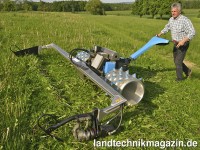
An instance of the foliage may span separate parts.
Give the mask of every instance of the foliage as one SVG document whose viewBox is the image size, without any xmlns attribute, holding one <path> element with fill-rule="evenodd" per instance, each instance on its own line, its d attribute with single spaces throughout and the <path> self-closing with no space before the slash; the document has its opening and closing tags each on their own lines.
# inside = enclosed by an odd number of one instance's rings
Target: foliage
<svg viewBox="0 0 200 150">
<path fill-rule="evenodd" d="M 89 11 L 91 14 L 96 15 L 103 15 L 104 14 L 103 3 L 99 0 L 89 0 L 86 5 L 86 11 Z"/>
<path fill-rule="evenodd" d="M 15 2 L 10 0 L 5 0 L 3 3 L 3 8 L 1 8 L 5 11 L 14 11 L 15 9 Z"/>
<path fill-rule="evenodd" d="M 153 19 L 156 16 L 154 15 L 159 15 L 162 20 L 164 14 L 165 15 L 169 15 L 171 7 L 170 7 L 173 2 L 178 2 L 175 0 L 137 0 L 133 3 L 132 8 L 132 13 L 141 17 L 145 15 L 151 15 Z M 177 1 L 180 2 L 182 4 L 183 8 L 200 8 L 200 1 L 185 1 L 181 0 L 183 1 Z"/>
<path fill-rule="evenodd" d="M 133 3 L 133 7 L 132 12 L 134 15 L 139 15 L 141 17 L 146 13 L 148 13 L 148 11 L 147 7 L 144 7 L 142 6 L 146 3 L 143 3 L 143 0 L 137 0 Z M 146 8 L 146 10 L 144 9 Z"/>
<path fill-rule="evenodd" d="M 7 11 L 18 11 L 22 10 L 31 11 L 50 11 L 67 12 L 84 11 L 85 9 L 86 1 L 55 1 L 52 3 L 48 3 L 41 0 L 38 2 L 34 2 L 26 0 L 20 1 L 5 0 L 0 3 L 0 10 Z"/>
<path fill-rule="evenodd" d="M 182 3 L 184 9 L 199 9 L 200 7 L 200 0 L 184 0 Z"/>
<path fill-rule="evenodd" d="M 48 49 L 40 51 L 40 56 L 15 57 L 10 50 L 11 45 L 16 45 L 21 49 L 27 48 L 38 45 L 45 45 L 53 42 L 68 52 L 75 48 L 83 48 L 90 49 L 93 45 L 97 45 L 117 51 L 123 57 L 128 57 L 134 52 L 144 45 L 148 40 L 162 29 L 168 20 L 160 20 L 143 18 L 141 19 L 137 16 L 110 15 L 104 16 L 96 16 L 85 14 L 80 14 L 49 12 L 5 12 L 0 14 L 0 49 L 1 53 L 0 58 L 0 120 L 0 131 L 1 135 L 0 140 L 0 149 L 4 150 L 19 150 L 50 149 L 55 150 L 81 149 L 85 150 L 92 149 L 99 149 L 93 146 L 93 141 L 82 142 L 78 142 L 73 138 L 71 130 L 73 129 L 74 122 L 59 129 L 55 134 L 60 137 L 64 138 L 65 142 L 61 143 L 43 133 L 39 128 L 37 124 L 37 120 L 40 115 L 44 113 L 49 113 L 57 115 L 61 119 L 77 114 L 91 112 L 96 107 L 101 109 L 110 105 L 110 97 L 106 96 L 104 92 L 90 81 L 80 78 L 77 72 L 71 63 L 65 59 L 52 49 Z M 129 140 L 137 141 L 138 139 L 164 141 L 177 140 L 186 141 L 189 139 L 200 142 L 199 131 L 200 117 L 200 105 L 199 101 L 200 97 L 200 58 L 199 60 L 200 38 L 198 34 L 192 41 L 188 50 L 186 60 L 190 62 L 193 73 L 191 78 L 179 83 L 174 82 L 175 72 L 172 54 L 172 44 L 165 46 L 155 46 L 130 64 L 130 73 L 137 73 L 137 77 L 142 77 L 145 88 L 145 95 L 141 102 L 133 107 L 128 106 L 124 107 L 122 124 L 119 129 L 115 134 L 106 137 L 102 137 L 97 140 L 103 141 L 114 140 L 118 141 Z M 194 11 L 194 16 L 190 18 L 193 23 L 197 33 L 200 32 L 199 20 L 196 16 L 197 12 L 193 10 L 189 10 L 184 13 L 190 16 L 189 12 Z M 170 39 L 170 35 L 168 34 L 162 38 Z M 177 149 L 188 149 L 185 147 L 177 147 Z M 12 50 L 18 50 L 18 48 L 12 47 Z M 155 149 L 155 147 L 149 147 L 147 149 Z M 104 149 L 117 149 L 113 147 Z M 138 149 L 145 149 L 145 147 L 139 147 Z M 133 147 L 127 147 L 127 149 L 133 149 Z"/>
<path fill-rule="evenodd" d="M 161 4 L 160 1 L 152 0 L 150 0 L 148 6 L 149 4 L 149 12 L 151 15 L 153 19 L 155 15 L 159 13 L 158 12 L 160 8 L 159 4 L 160 5 Z"/>
<path fill-rule="evenodd" d="M 41 0 L 39 2 L 35 2 L 27 0 L 14 0 L 16 1 L 8 0 L 0 0 L 0 11 L 18 11 L 22 10 L 29 11 L 41 11 L 60 12 L 74 12 L 85 11 L 85 7 L 87 3 L 87 1 L 53 1 L 52 3 L 48 3 Z M 126 10 L 131 10 L 132 3 L 103 3 L 103 7 L 105 11 L 109 11 Z"/>
<path fill-rule="evenodd" d="M 120 11 L 127 10 L 131 10 L 132 6 L 132 3 L 103 3 L 103 7 L 105 10 L 106 11 Z"/>
<path fill-rule="evenodd" d="M 134 4 L 133 2 L 133 7 L 132 12 L 133 14 L 138 15 L 141 17 L 144 15 L 151 15 L 153 19 L 155 15 L 159 14 L 162 19 L 162 15 L 169 14 L 170 9 L 170 5 L 173 0 L 136 0 Z"/>
<path fill-rule="evenodd" d="M 53 1 L 52 3 L 48 3 L 41 0 L 38 2 L 31 1 L 27 0 L 0 0 L 0 11 L 18 11 L 22 10 L 29 11 L 43 11 L 64 12 L 72 12 L 85 11 L 85 7 L 87 3 L 87 1 Z M 132 13 L 140 16 L 141 17 L 144 15 L 149 15 L 150 13 L 153 18 L 155 14 L 159 14 L 161 19 L 163 15 L 168 14 L 169 14 L 170 4 L 174 1 L 172 0 L 136 0 L 135 2 L 131 3 L 103 3 L 103 7 L 105 11 L 112 11 L 127 10 L 131 10 L 132 8 Z M 189 9 L 196 8 L 194 9 L 200 8 L 200 1 L 198 0 L 189 0 L 191 1 L 185 0 L 181 0 L 184 9 Z"/>
<path fill-rule="evenodd" d="M 170 4 L 170 0 L 168 0 L 168 3 L 167 0 L 162 0 L 159 6 L 158 13 L 161 19 L 163 18 L 163 15 L 169 15 L 170 13 L 171 6 L 168 4 Z"/>
</svg>

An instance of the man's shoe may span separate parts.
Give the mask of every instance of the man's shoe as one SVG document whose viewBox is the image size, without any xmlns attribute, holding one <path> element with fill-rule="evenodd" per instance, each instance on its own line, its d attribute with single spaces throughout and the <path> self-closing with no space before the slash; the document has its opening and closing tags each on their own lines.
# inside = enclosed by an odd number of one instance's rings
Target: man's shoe
<svg viewBox="0 0 200 150">
<path fill-rule="evenodd" d="M 185 76 L 188 78 L 190 78 L 192 73 L 192 70 L 189 70 L 187 75 Z"/>
</svg>

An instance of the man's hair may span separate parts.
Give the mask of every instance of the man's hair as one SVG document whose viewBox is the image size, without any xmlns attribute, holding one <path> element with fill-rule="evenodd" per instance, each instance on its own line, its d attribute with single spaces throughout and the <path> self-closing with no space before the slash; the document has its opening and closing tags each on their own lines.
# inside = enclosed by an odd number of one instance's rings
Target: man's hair
<svg viewBox="0 0 200 150">
<path fill-rule="evenodd" d="M 181 5 L 180 3 L 173 3 L 171 6 L 171 8 L 178 8 L 178 9 L 181 13 L 181 8 L 182 10 Z"/>
</svg>

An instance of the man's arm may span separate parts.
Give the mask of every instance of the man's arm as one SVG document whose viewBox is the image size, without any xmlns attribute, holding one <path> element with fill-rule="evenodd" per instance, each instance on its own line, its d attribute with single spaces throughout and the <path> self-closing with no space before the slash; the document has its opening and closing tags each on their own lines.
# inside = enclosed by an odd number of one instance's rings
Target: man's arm
<svg viewBox="0 0 200 150">
<path fill-rule="evenodd" d="M 170 29 L 170 22 L 168 22 L 165 26 L 163 30 L 160 30 L 162 31 L 158 34 L 156 35 L 159 37 L 163 34 L 167 33 Z"/>
<path fill-rule="evenodd" d="M 186 19 L 185 22 L 186 30 L 185 31 L 187 34 L 187 36 L 185 37 L 180 41 L 179 42 L 177 45 L 177 47 L 183 46 L 185 43 L 186 42 L 191 40 L 195 35 L 195 30 L 192 23 L 189 19 Z"/>
<path fill-rule="evenodd" d="M 186 31 L 185 31 L 187 34 L 188 39 L 191 40 L 195 35 L 195 30 L 192 23 L 189 19 L 186 19 L 185 23 L 186 29 Z"/>
</svg>

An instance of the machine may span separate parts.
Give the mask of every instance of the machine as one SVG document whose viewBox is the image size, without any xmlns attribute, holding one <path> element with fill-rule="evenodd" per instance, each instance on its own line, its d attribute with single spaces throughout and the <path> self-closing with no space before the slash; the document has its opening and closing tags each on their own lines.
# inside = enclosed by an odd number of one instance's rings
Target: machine
<svg viewBox="0 0 200 150">
<path fill-rule="evenodd" d="M 53 115 L 48 114 L 44 114 L 39 117 L 38 122 L 38 126 L 47 134 L 55 138 L 60 141 L 63 140 L 52 133 L 60 127 L 73 120 L 77 121 L 77 123 L 74 127 L 72 131 L 75 138 L 80 141 L 90 140 L 101 136 L 113 134 L 120 127 L 122 119 L 123 109 L 124 105 L 135 105 L 141 101 L 144 95 L 144 85 L 140 79 L 136 78 L 136 74 L 131 75 L 129 72 L 128 67 L 131 61 L 136 59 L 154 45 L 164 44 L 168 44 L 169 40 L 161 38 L 155 36 L 147 43 L 140 49 L 127 58 L 120 57 L 117 52 L 104 47 L 96 46 L 89 50 L 85 49 L 77 48 L 68 53 L 57 45 L 53 43 L 47 45 L 41 46 L 37 46 L 25 49 L 18 51 L 13 51 L 16 56 L 24 56 L 30 54 L 38 55 L 41 50 L 46 49 L 54 49 L 72 63 L 83 75 L 87 77 L 107 93 L 111 98 L 111 102 L 110 106 L 102 109 L 98 108 L 94 109 L 92 112 L 83 114 L 75 115 L 57 122 L 56 124 L 48 126 L 48 127 L 41 125 L 41 120 L 47 117 L 54 118 Z M 101 122 L 104 117 L 114 112 L 118 112 L 115 116 L 110 119 L 105 123 Z M 120 115 L 120 120 L 117 128 L 110 124 L 112 120 L 116 119 Z M 81 125 L 85 123 L 85 127 Z"/>
</svg>

